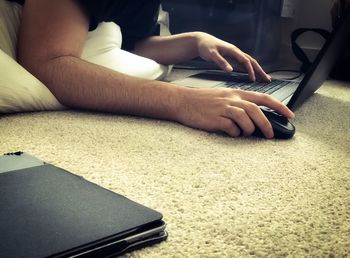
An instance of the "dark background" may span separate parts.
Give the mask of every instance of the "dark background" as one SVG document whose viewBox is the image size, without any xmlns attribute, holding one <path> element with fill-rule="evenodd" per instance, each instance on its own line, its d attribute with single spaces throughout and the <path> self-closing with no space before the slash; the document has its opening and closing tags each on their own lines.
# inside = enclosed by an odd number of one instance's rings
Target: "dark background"
<svg viewBox="0 0 350 258">
<path fill-rule="evenodd" d="M 281 0 L 184 0 L 162 0 L 163 9 L 169 13 L 170 19 L 170 31 L 174 34 L 189 31 L 202 31 L 207 32 L 217 37 L 234 44 L 244 51 L 252 55 L 259 60 L 260 63 L 265 64 L 273 63 L 278 56 L 281 33 L 281 10 L 282 7 Z"/>
</svg>

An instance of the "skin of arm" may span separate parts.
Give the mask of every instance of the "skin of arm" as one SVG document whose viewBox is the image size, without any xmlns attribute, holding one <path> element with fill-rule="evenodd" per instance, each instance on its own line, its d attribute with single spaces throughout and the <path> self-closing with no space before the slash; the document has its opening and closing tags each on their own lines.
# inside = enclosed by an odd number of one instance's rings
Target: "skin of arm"
<svg viewBox="0 0 350 258">
<path fill-rule="evenodd" d="M 215 62 L 222 70 L 229 72 L 233 71 L 233 67 L 231 65 L 226 59 L 226 57 L 235 59 L 245 68 L 252 82 L 256 80 L 256 74 L 263 80 L 270 81 L 271 77 L 267 75 L 255 59 L 248 55 L 232 44 L 219 39 L 209 34 L 202 32 L 188 32 L 185 33 L 167 36 L 156 36 L 150 37 L 137 43 L 135 47 L 134 53 L 154 60 L 162 64 L 174 64 L 200 56 L 203 60 Z"/>
<path fill-rule="evenodd" d="M 268 95 L 231 89 L 194 89 L 172 85 L 169 83 L 135 78 L 82 60 L 80 56 L 85 40 L 89 24 L 88 17 L 75 0 L 26 0 L 23 10 L 19 40 L 18 55 L 19 62 L 46 85 L 62 104 L 76 108 L 145 116 L 171 120 L 179 122 L 185 125 L 209 131 L 222 131 L 232 136 L 238 136 L 242 133 L 249 136 L 257 125 L 268 138 L 274 137 L 271 126 L 257 105 L 267 106 L 288 117 L 293 117 L 293 113 L 285 106 Z M 200 56 L 206 60 L 215 62 L 224 70 L 229 71 L 233 70 L 223 56 L 231 56 L 243 64 L 246 68 L 251 79 L 255 81 L 255 73 L 267 80 L 270 80 L 255 60 L 232 45 L 205 33 L 195 32 L 166 37 L 151 37 L 142 41 L 137 44 L 134 52 L 140 55 L 151 58 L 161 63 L 174 63 Z"/>
</svg>

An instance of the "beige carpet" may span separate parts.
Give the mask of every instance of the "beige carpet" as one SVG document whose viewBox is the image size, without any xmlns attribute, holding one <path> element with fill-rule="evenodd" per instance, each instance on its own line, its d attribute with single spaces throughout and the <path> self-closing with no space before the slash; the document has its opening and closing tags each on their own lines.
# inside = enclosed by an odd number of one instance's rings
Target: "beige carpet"
<svg viewBox="0 0 350 258">
<path fill-rule="evenodd" d="M 350 84 L 331 81 L 325 84 L 310 100 L 297 111 L 294 121 L 297 131 L 294 138 L 287 141 L 246 138 L 235 139 L 188 128 L 172 122 L 113 115 L 72 111 L 32 113 L 2 116 L 0 120 L 0 153 L 21 150 L 32 154 L 44 160 L 83 176 L 92 181 L 163 213 L 167 226 L 169 237 L 166 242 L 126 255 L 134 257 L 175 257 L 310 256 L 350 256 Z"/>
</svg>

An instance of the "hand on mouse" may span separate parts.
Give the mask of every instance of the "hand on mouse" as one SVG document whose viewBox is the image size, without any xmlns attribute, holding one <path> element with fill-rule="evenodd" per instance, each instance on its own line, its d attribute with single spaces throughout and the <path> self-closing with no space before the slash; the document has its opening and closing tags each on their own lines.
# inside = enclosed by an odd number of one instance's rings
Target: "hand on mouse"
<svg viewBox="0 0 350 258">
<path fill-rule="evenodd" d="M 214 132 L 217 131 L 222 131 L 233 137 L 242 135 L 247 136 L 251 135 L 255 130 L 255 125 L 259 128 L 266 138 L 273 138 L 274 134 L 270 123 L 259 107 L 264 106 L 268 107 L 288 118 L 293 118 L 295 114 L 279 101 L 267 94 L 241 90 L 237 89 L 219 88 L 197 89 L 189 88 L 185 90 L 186 94 L 183 94 L 179 109 L 177 120 L 178 121 L 188 126 Z"/>
</svg>

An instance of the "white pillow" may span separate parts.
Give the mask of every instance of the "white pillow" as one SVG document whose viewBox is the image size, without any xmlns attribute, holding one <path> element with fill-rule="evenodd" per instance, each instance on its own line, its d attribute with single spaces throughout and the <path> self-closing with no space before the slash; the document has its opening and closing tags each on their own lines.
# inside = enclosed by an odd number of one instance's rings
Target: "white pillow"
<svg viewBox="0 0 350 258">
<path fill-rule="evenodd" d="M 87 39 L 82 53 L 81 58 L 87 61 L 133 76 L 148 79 L 159 80 L 164 78 L 169 73 L 169 67 L 159 64 L 153 60 L 136 55 L 121 49 L 122 40 L 122 36 L 120 28 L 118 25 L 112 22 L 101 22 L 95 30 L 88 33 Z"/>
<path fill-rule="evenodd" d="M 17 32 L 19 25 L 21 13 L 21 6 L 18 4 L 0 0 L 0 113 L 5 113 L 25 111 L 48 110 L 59 110 L 64 108 L 57 100 L 45 85 L 44 85 L 14 60 L 16 53 Z"/>
<path fill-rule="evenodd" d="M 17 37 L 17 33 L 20 21 L 22 7 L 18 3 L 8 2 L 4 0 L 0 0 L 0 49 L 10 56 L 14 58 L 16 54 Z"/>
<path fill-rule="evenodd" d="M 21 6 L 15 3 L 9 2 L 4 0 L 0 0 L 0 113 L 6 113 L 26 111 L 55 110 L 65 109 L 48 89 L 48 88 L 33 76 L 14 60 L 16 51 L 17 34 L 19 26 L 21 14 Z M 138 56 L 120 49 L 122 39 L 119 26 L 113 23 L 101 23 L 96 30 L 89 32 L 82 54 L 82 58 L 90 62 L 104 66 L 126 74 L 138 77 L 150 79 L 162 79 L 169 73 L 170 67 L 161 65 L 152 60 Z"/>
<path fill-rule="evenodd" d="M 54 110 L 60 110 L 65 108 L 57 100 L 44 84 L 43 84 L 27 71 L 12 58 L 0 50 L 0 102 L 0 113 L 7 113 L 25 111 Z"/>
</svg>

